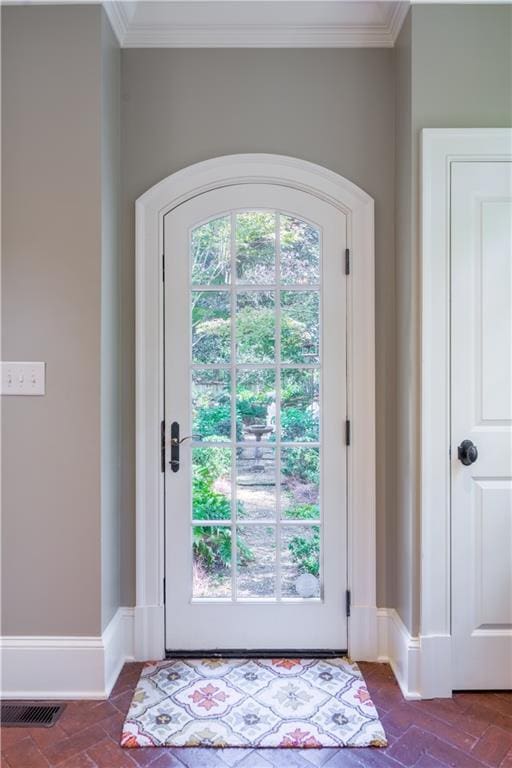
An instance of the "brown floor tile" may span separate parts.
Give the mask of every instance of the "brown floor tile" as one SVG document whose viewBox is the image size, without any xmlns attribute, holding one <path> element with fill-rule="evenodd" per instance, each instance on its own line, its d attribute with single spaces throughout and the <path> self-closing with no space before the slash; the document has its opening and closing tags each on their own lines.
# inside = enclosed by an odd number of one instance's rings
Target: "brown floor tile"
<svg viewBox="0 0 512 768">
<path fill-rule="evenodd" d="M 380 715 L 389 740 L 389 748 L 303 750 L 171 749 L 152 748 L 125 750 L 118 746 L 122 725 L 143 665 L 132 663 L 124 666 L 109 701 L 68 702 L 60 721 L 51 729 L 4 728 L 0 731 L 3 768 L 169 768 L 307 768 L 505 768 L 512 768 L 512 695 L 506 692 L 457 693 L 452 700 L 436 700 L 421 702 L 404 701 L 389 665 L 366 663 L 360 665 L 372 697 Z"/>
<path fill-rule="evenodd" d="M 379 712 L 379 713 L 391 710 L 395 706 L 403 702 L 403 697 L 397 685 L 386 681 L 383 686 L 373 689 L 370 685 L 369 688 L 372 700 Z"/>
<path fill-rule="evenodd" d="M 130 754 L 131 750 L 120 749 L 118 744 L 107 737 L 95 744 L 87 750 L 87 755 L 91 758 L 98 768 L 133 768 L 136 764 Z"/>
<path fill-rule="evenodd" d="M 343 767 L 352 768 L 361 768 L 362 765 L 365 768 L 401 768 L 400 764 L 386 754 L 385 750 L 373 748 L 357 749 L 338 749 L 335 755 L 325 764 L 325 768 L 339 768 Z"/>
<path fill-rule="evenodd" d="M 149 747 L 147 748 L 137 748 L 130 750 L 130 755 L 139 768 L 147 768 L 145 767 L 151 765 L 160 757 L 170 756 L 173 757 L 169 750 L 165 748 L 155 748 Z M 178 765 L 177 759 L 175 759 L 173 765 Z M 183 765 L 180 761 L 179 766 Z"/>
<path fill-rule="evenodd" d="M 414 725 L 447 742 L 458 749 L 469 752 L 475 745 L 477 738 L 434 717 L 420 707 L 412 707 L 413 702 L 403 702 L 381 718 L 385 731 L 398 737 L 407 730 L 410 726 Z"/>
<path fill-rule="evenodd" d="M 12 746 L 29 737 L 28 729 L 26 728 L 6 727 L 1 729 L 0 734 L 0 749 L 4 752 L 8 747 Z"/>
<path fill-rule="evenodd" d="M 125 691 L 125 692 L 115 697 L 110 700 L 115 707 L 119 711 L 123 714 L 127 713 L 130 706 L 133 695 L 133 690 L 136 686 L 134 684 L 133 689 Z"/>
<path fill-rule="evenodd" d="M 26 738 L 4 750 L 4 757 L 12 768 L 48 768 L 48 762 L 31 738 Z"/>
<path fill-rule="evenodd" d="M 304 757 L 307 761 L 309 763 L 317 768 L 322 768 L 327 761 L 333 757 L 338 750 L 335 748 L 325 748 L 321 749 L 315 749 L 305 750 Z"/>
<path fill-rule="evenodd" d="M 512 694 L 505 692 L 462 692 L 454 695 L 453 700 L 457 703 L 463 702 L 468 707 L 474 704 L 485 706 L 495 711 L 500 714 L 511 717 L 512 715 Z"/>
<path fill-rule="evenodd" d="M 26 730 L 28 734 L 40 749 L 44 749 L 55 743 L 69 737 L 57 722 L 53 727 L 47 728 L 42 727 L 40 728 L 27 728 Z"/>
<path fill-rule="evenodd" d="M 512 734 L 493 725 L 491 725 L 483 735 L 472 751 L 472 756 L 480 760 L 490 766 L 499 766 L 509 752 L 512 748 Z"/>
<path fill-rule="evenodd" d="M 460 729 L 478 738 L 480 738 L 490 725 L 495 723 L 497 718 L 504 718 L 504 716 L 500 715 L 495 711 L 480 704 L 473 704 L 467 708 L 465 712 L 460 717 L 456 725 Z"/>
<path fill-rule="evenodd" d="M 119 743 L 125 718 L 125 716 L 117 710 L 115 714 L 105 720 L 101 721 L 100 725 L 104 730 L 114 741 Z"/>
<path fill-rule="evenodd" d="M 415 768 L 445 768 L 446 764 L 440 762 L 435 758 L 430 755 L 423 755 L 417 763 L 416 762 Z"/>
<path fill-rule="evenodd" d="M 76 755 L 71 758 L 63 763 L 60 764 L 59 768 L 96 768 L 96 764 L 94 762 L 85 752 Z"/>
<path fill-rule="evenodd" d="M 252 750 L 237 764 L 237 768 L 271 768 L 272 764 L 260 751 Z"/>
<path fill-rule="evenodd" d="M 171 753 L 188 768 L 225 768 L 225 764 L 216 753 L 216 749 L 202 748 L 172 748 Z"/>
<path fill-rule="evenodd" d="M 482 764 L 481 761 L 477 760 L 465 753 L 439 740 L 435 740 L 433 744 L 428 747 L 428 754 L 438 759 L 443 764 L 452 768 L 481 768 Z"/>
<path fill-rule="evenodd" d="M 416 726 L 413 725 L 401 736 L 397 739 L 393 746 L 386 752 L 403 766 L 415 766 L 421 757 L 426 754 L 430 744 L 437 738 L 430 733 L 422 730 Z"/>
<path fill-rule="evenodd" d="M 178 760 L 172 753 L 167 753 L 159 756 L 155 762 L 151 764 L 151 768 L 183 768 L 183 763 Z"/>
<path fill-rule="evenodd" d="M 500 765 L 500 768 L 512 768 L 512 748 L 505 757 Z"/>
<path fill-rule="evenodd" d="M 105 738 L 105 732 L 100 726 L 95 725 L 80 732 L 68 738 L 66 738 L 45 749 L 44 753 L 51 765 L 58 765 L 87 749 Z"/>
<path fill-rule="evenodd" d="M 76 707 L 64 712 L 59 722 L 60 727 L 70 736 L 90 726 L 100 723 L 113 715 L 118 714 L 116 707 L 109 701 L 104 701 L 83 710 L 83 711 Z"/>
</svg>

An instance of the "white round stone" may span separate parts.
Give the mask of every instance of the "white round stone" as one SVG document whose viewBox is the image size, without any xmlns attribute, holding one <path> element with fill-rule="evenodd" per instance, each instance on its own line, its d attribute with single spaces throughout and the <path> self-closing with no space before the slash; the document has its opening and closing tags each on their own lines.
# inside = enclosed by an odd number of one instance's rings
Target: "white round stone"
<svg viewBox="0 0 512 768">
<path fill-rule="evenodd" d="M 317 577 L 316 577 L 311 574 L 302 574 L 297 579 L 295 583 L 295 588 L 297 593 L 300 597 L 307 598 L 313 597 L 317 595 L 319 591 L 319 585 Z"/>
</svg>

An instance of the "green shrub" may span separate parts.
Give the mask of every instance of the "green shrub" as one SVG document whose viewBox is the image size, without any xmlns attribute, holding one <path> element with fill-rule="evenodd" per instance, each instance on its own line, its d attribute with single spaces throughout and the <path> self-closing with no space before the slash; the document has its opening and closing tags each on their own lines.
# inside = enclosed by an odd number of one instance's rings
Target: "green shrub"
<svg viewBox="0 0 512 768">
<path fill-rule="evenodd" d="M 285 476 L 293 478 L 304 483 L 318 484 L 319 480 L 320 466 L 319 451 L 315 449 L 301 447 L 297 448 L 287 448 L 282 451 L 282 471 Z"/>
<path fill-rule="evenodd" d="M 265 392 L 257 393 L 252 390 L 246 390 L 240 389 L 237 393 L 237 417 L 241 420 L 242 424 L 247 424 L 264 421 L 266 418 L 267 408 L 272 399 L 272 392 Z"/>
<path fill-rule="evenodd" d="M 229 520 L 231 516 L 231 502 L 226 496 L 214 490 L 213 484 L 220 475 L 213 474 L 221 464 L 218 454 L 225 453 L 219 450 L 217 456 L 212 457 L 211 453 L 205 455 L 205 464 L 201 467 L 195 462 L 193 482 L 193 512 L 195 520 Z M 193 549 L 194 557 L 201 562 L 206 569 L 217 568 L 224 568 L 231 563 L 231 527 L 219 526 L 195 526 L 193 532 Z M 243 565 L 253 559 L 253 552 L 238 537 L 237 542 L 238 560 Z M 243 514 L 242 502 L 238 502 L 238 513 Z M 197 453 L 216 451 L 212 448 L 206 448 Z"/>
<path fill-rule="evenodd" d="M 195 448 L 193 452 L 193 469 L 196 476 L 201 477 L 205 480 L 210 480 L 212 483 L 223 476 L 229 476 L 231 469 L 231 450 L 227 448 L 203 447 L 205 448 Z"/>
<path fill-rule="evenodd" d="M 194 519 L 199 520 L 217 520 L 230 519 L 231 515 L 231 505 L 230 501 L 227 497 L 213 489 L 212 485 L 214 480 L 209 474 L 209 470 L 204 468 L 195 470 L 193 481 L 193 505 Z"/>
<path fill-rule="evenodd" d="M 318 519 L 320 513 L 318 504 L 302 504 L 286 510 L 286 517 L 293 519 Z"/>
<path fill-rule="evenodd" d="M 194 422 L 194 432 L 201 435 L 209 440 L 213 437 L 225 438 L 229 439 L 231 430 L 231 409 L 229 404 L 225 405 L 211 406 L 197 408 L 197 413 Z"/>
<path fill-rule="evenodd" d="M 281 415 L 281 424 L 283 439 L 289 441 L 293 440 L 306 441 L 310 441 L 318 439 L 318 422 L 314 417 L 309 410 L 302 409 L 294 407 L 283 407 Z"/>
<path fill-rule="evenodd" d="M 290 541 L 288 547 L 291 554 L 292 558 L 297 565 L 300 573 L 310 573 L 318 578 L 319 572 L 320 536 L 320 532 L 318 527 L 311 527 L 311 536 L 307 537 L 296 535 Z"/>
</svg>

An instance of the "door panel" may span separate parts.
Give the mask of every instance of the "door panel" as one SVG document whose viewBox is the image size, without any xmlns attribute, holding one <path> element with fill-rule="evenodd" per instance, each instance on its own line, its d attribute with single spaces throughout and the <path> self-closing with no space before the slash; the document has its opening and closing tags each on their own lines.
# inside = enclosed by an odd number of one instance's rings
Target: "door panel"
<svg viewBox="0 0 512 768">
<path fill-rule="evenodd" d="M 335 208 L 305 193 L 275 185 L 236 185 L 208 192 L 182 205 L 165 217 L 165 397 L 166 433 L 166 645 L 168 649 L 291 648 L 347 648 L 347 631 L 344 601 L 346 585 L 346 452 L 343 442 L 346 413 L 346 281 L 342 264 L 346 235 L 346 217 Z M 170 423 L 180 424 L 179 467 L 170 465 Z"/>
<path fill-rule="evenodd" d="M 452 613 L 454 689 L 512 688 L 512 326 L 512 163 L 457 162 L 452 165 L 452 540 Z M 464 439 L 472 440 L 479 454 L 473 464 L 464 465 L 458 457 L 458 447 Z"/>
</svg>

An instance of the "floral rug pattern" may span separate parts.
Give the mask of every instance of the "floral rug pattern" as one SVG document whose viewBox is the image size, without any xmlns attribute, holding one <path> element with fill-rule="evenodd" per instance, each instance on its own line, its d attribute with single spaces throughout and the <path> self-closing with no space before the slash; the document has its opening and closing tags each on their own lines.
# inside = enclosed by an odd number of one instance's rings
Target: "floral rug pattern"
<svg viewBox="0 0 512 768">
<path fill-rule="evenodd" d="M 124 724 L 120 745 L 127 748 L 155 746 L 232 747 L 262 748 L 269 747 L 292 747 L 297 748 L 387 746 L 385 734 L 359 668 L 347 658 L 319 659 L 189 659 L 147 663 L 143 670 Z"/>
</svg>

